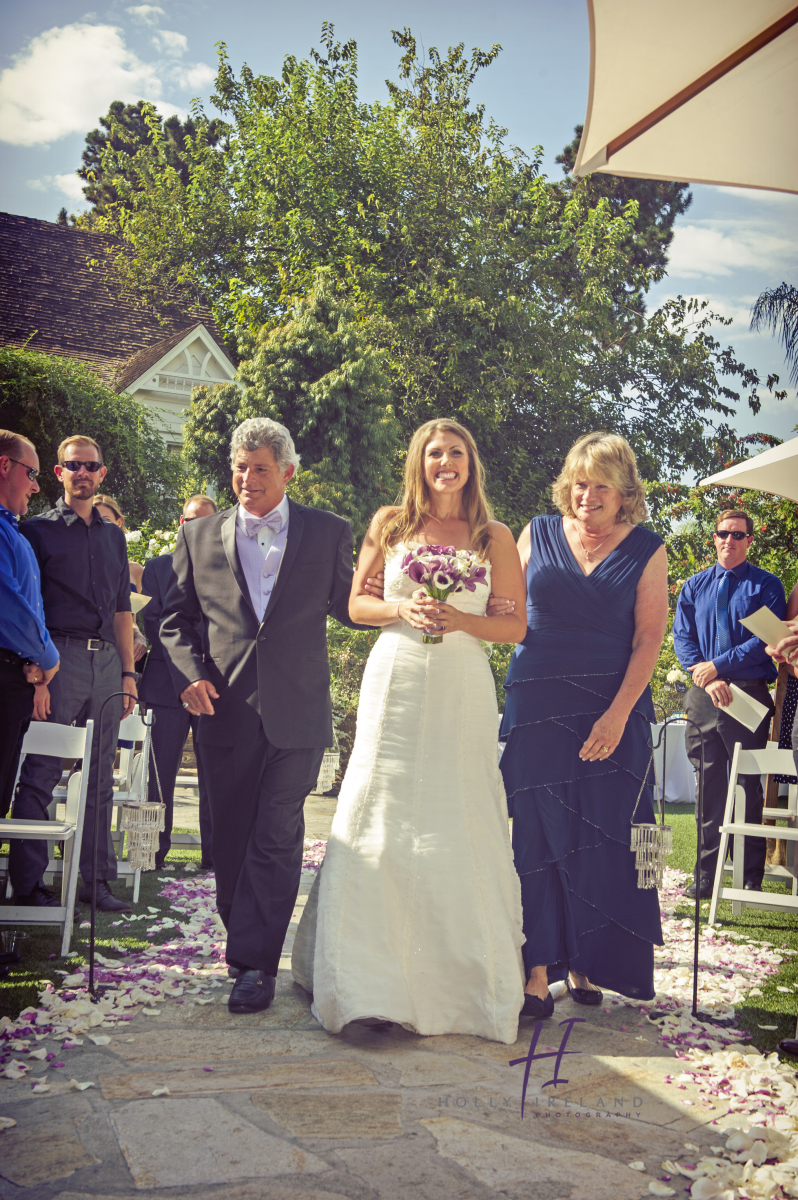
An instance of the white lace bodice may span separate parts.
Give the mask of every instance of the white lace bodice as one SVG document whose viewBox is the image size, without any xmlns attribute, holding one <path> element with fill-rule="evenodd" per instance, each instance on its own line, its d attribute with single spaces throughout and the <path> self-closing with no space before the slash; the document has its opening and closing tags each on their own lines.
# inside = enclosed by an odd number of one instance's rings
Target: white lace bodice
<svg viewBox="0 0 798 1200">
<path fill-rule="evenodd" d="M 404 543 L 397 543 L 390 551 L 385 562 L 384 596 L 386 600 L 400 600 L 411 596 L 419 587 L 401 569 L 402 560 L 409 548 L 414 548 L 419 543 L 412 543 L 410 547 Z M 484 562 L 487 572 L 485 583 L 477 583 L 475 591 L 465 590 L 451 593 L 446 602 L 462 611 L 477 615 L 485 615 L 491 587 L 491 565 L 489 561 Z"/>
</svg>

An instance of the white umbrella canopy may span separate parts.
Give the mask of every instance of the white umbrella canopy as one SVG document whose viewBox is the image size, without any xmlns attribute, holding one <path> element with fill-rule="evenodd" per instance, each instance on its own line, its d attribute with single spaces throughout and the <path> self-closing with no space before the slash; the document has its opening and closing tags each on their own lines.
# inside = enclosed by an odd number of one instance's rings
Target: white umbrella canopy
<svg viewBox="0 0 798 1200">
<path fill-rule="evenodd" d="M 720 184 L 798 192 L 798 7 L 793 0 L 588 0 L 591 42 L 590 90 L 584 130 L 574 170 L 576 177 L 598 171 L 614 175 Z"/>
<path fill-rule="evenodd" d="M 798 501 L 798 436 L 736 465 L 700 481 L 700 487 L 716 485 L 740 487 L 766 492 Z"/>
</svg>

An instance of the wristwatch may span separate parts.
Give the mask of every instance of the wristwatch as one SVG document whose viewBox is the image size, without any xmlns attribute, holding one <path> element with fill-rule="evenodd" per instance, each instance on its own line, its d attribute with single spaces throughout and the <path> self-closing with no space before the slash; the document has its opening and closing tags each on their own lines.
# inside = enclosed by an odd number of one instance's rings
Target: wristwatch
<svg viewBox="0 0 798 1200">
<path fill-rule="evenodd" d="M 138 682 L 139 677 L 137 672 L 123 671 L 122 670 L 121 674 L 123 678 L 125 677 L 132 678 Z"/>
</svg>

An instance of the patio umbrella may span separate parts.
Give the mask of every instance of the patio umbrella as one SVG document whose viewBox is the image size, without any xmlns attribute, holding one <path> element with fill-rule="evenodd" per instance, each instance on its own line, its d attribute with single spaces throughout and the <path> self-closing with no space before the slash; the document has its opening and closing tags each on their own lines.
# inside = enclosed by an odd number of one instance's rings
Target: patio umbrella
<svg viewBox="0 0 798 1200">
<path fill-rule="evenodd" d="M 791 0 L 599 0 L 588 0 L 591 44 L 590 84 L 586 120 L 574 171 L 577 177 L 598 171 L 623 176 L 721 184 L 798 192 L 798 6 Z"/>
<path fill-rule="evenodd" d="M 766 492 L 798 501 L 798 436 L 749 459 L 700 481 L 700 487 L 716 485 L 740 487 Z"/>
</svg>

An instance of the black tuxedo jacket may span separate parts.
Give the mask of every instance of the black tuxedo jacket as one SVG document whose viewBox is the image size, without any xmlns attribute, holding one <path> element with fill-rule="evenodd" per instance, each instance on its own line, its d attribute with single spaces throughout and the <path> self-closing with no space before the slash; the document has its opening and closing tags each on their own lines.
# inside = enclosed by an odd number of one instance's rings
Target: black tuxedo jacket
<svg viewBox="0 0 798 1200">
<path fill-rule="evenodd" d="M 289 501 L 289 528 L 281 566 L 262 622 L 258 623 L 237 553 L 235 535 L 237 507 L 182 525 L 173 557 L 171 582 L 164 601 L 160 635 L 177 693 L 199 678 L 211 681 L 220 695 L 214 703 L 215 715 L 200 717 L 197 741 L 202 744 L 232 746 L 256 734 L 259 723 L 271 745 L 281 748 L 324 747 L 333 742 L 326 628 L 328 614 L 351 628 L 360 628 L 349 619 L 348 605 L 353 573 L 353 539 L 349 522 L 331 513 Z M 200 622 L 206 626 L 207 648 L 204 660 Z"/>
<path fill-rule="evenodd" d="M 144 630 L 150 645 L 146 663 L 139 688 L 139 697 L 146 704 L 180 708 L 181 704 L 170 669 L 168 659 L 160 638 L 160 628 L 163 612 L 164 599 L 174 576 L 172 553 L 166 553 L 151 560 L 145 565 L 142 580 L 142 594 L 150 596 L 150 601 L 142 611 Z"/>
</svg>

